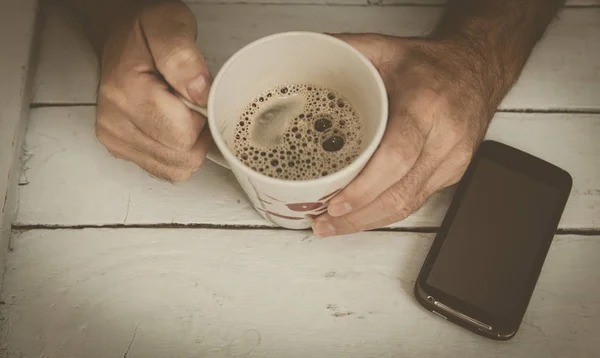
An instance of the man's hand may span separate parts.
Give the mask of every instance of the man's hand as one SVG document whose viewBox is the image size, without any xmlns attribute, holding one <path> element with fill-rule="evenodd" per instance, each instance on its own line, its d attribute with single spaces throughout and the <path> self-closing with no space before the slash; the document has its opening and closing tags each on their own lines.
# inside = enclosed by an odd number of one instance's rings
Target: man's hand
<svg viewBox="0 0 600 358">
<path fill-rule="evenodd" d="M 179 92 L 190 101 L 201 106 L 206 105 L 211 79 L 204 60 L 195 45 L 196 23 L 193 15 L 183 3 L 176 1 L 164 1 L 136 9 L 122 24 L 108 33 L 102 52 L 101 79 L 98 98 L 96 132 L 99 141 L 117 157 L 132 161 L 155 176 L 172 181 L 184 181 L 189 179 L 195 171 L 199 169 L 212 142 L 208 129 L 203 131 L 207 120 L 189 109 L 171 91 Z"/>
<path fill-rule="evenodd" d="M 426 38 L 404 38 L 367 34 L 337 36 L 355 47 L 369 58 L 379 70 L 385 82 L 390 102 L 390 116 L 387 129 L 380 146 L 361 174 L 341 193 L 330 202 L 327 214 L 315 219 L 313 229 L 320 237 L 352 233 L 386 226 L 409 216 L 433 193 L 459 181 L 484 135 L 496 108 L 517 79 L 534 47 L 566 0 L 447 0 L 445 12 L 436 29 Z"/>
<path fill-rule="evenodd" d="M 335 35 L 352 45 L 369 58 L 376 66 L 383 78 L 388 91 L 390 114 L 388 125 L 380 146 L 361 174 L 341 193 L 330 202 L 328 212 L 314 221 L 313 227 L 316 234 L 322 236 L 346 234 L 382 227 L 406 218 L 415 210 L 433 193 L 457 182 L 463 175 L 475 150 L 483 138 L 494 110 L 480 75 L 472 62 L 477 60 L 472 54 L 458 46 L 420 39 L 410 39 L 371 34 L 354 35 Z"/>
</svg>

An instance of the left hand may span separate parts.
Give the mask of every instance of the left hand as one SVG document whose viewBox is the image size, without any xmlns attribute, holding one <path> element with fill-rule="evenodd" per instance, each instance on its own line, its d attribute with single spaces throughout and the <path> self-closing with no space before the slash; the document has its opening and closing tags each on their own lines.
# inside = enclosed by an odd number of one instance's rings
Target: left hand
<svg viewBox="0 0 600 358">
<path fill-rule="evenodd" d="M 315 219 L 312 226 L 315 234 L 320 237 L 348 234 L 383 227 L 406 218 L 416 210 L 434 193 L 459 181 L 463 175 L 473 155 L 484 136 L 497 105 L 492 98 L 495 82 L 486 83 L 485 62 L 474 53 L 457 44 L 414 38 L 403 38 L 372 34 L 340 34 L 335 36 L 349 43 L 369 58 L 381 74 L 388 92 L 390 115 L 386 131 L 379 147 L 365 168 L 354 181 L 330 202 L 328 212 Z"/>
<path fill-rule="evenodd" d="M 173 92 L 177 92 L 196 105 L 205 106 L 210 88 L 211 78 L 204 59 L 195 42 L 197 29 L 195 16 L 182 1 L 161 0 L 149 2 L 136 2 L 134 9 L 126 11 L 122 22 L 113 21 L 102 49 L 101 72 L 97 105 L 96 135 L 99 141 L 116 157 L 134 162 L 153 176 L 173 182 L 188 181 L 204 162 L 205 157 L 213 142 L 204 117 L 190 110 Z"/>
</svg>

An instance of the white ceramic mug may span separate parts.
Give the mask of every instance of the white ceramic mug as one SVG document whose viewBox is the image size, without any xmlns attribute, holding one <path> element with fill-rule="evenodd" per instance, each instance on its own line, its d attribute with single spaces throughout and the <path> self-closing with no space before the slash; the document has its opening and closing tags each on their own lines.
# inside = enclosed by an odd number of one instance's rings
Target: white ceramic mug
<svg viewBox="0 0 600 358">
<path fill-rule="evenodd" d="M 198 107 L 183 99 L 187 106 L 205 115 L 218 150 L 209 153 L 209 159 L 231 169 L 243 189 L 256 209 L 264 218 L 281 227 L 292 229 L 305 229 L 311 227 L 311 216 L 322 214 L 327 210 L 327 203 L 358 175 L 378 147 L 386 127 L 388 115 L 388 101 L 384 84 L 377 70 L 367 58 L 345 42 L 325 34 L 306 32 L 286 32 L 265 37 L 245 46 L 227 61 L 214 79 L 210 93 L 207 109 Z M 242 163 L 232 151 L 234 130 L 243 109 L 264 91 L 283 84 L 308 84 L 324 86 L 343 94 L 358 112 L 363 122 L 364 132 L 362 153 L 350 164 L 339 171 L 318 179 L 299 181 L 276 179 L 253 170 Z"/>
</svg>

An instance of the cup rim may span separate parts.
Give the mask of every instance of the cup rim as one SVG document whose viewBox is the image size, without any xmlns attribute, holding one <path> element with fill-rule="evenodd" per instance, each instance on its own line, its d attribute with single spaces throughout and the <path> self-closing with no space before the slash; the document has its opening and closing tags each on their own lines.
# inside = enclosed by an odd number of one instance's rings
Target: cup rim
<svg viewBox="0 0 600 358">
<path fill-rule="evenodd" d="M 368 161 L 378 147 L 386 128 L 388 119 L 388 101 L 386 88 L 379 72 L 371 61 L 359 51 L 344 41 L 327 34 L 307 31 L 288 31 L 265 36 L 250 43 L 241 48 L 225 62 L 214 79 L 210 92 L 207 106 L 208 114 L 208 123 L 214 142 L 221 153 L 231 167 L 236 163 L 248 177 L 261 181 L 269 185 L 286 185 L 294 187 L 323 184 L 337 181 L 358 169 L 363 163 Z M 308 36 L 331 42 L 334 45 L 344 47 L 356 56 L 367 68 L 373 75 L 381 96 L 380 107 L 383 118 L 376 129 L 374 137 L 369 145 L 353 162 L 337 172 L 316 179 L 300 180 L 290 180 L 275 178 L 257 172 L 248 167 L 236 157 L 226 144 L 224 139 L 217 129 L 214 113 L 214 104 L 219 82 L 230 66 L 235 63 L 247 50 L 279 37 Z"/>
</svg>

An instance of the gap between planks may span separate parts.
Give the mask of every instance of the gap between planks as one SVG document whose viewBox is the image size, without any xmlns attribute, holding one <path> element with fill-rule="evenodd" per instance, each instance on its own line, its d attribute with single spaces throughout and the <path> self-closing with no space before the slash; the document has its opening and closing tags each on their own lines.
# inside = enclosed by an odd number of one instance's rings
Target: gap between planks
<svg viewBox="0 0 600 358">
<path fill-rule="evenodd" d="M 227 1 L 223 0 L 219 1 L 209 1 L 185 0 L 184 3 L 191 5 L 205 4 L 214 5 L 258 5 L 281 6 L 293 5 L 296 6 L 335 6 L 358 7 L 434 7 L 444 7 L 445 5 L 444 1 L 433 2 L 407 1 L 399 1 L 391 3 L 387 3 L 380 0 L 370 0 L 365 3 L 335 3 L 324 1 L 301 2 L 291 1 L 284 3 L 280 1 L 272 1 L 266 0 L 258 2 L 246 1 Z M 600 7 L 600 3 L 587 3 L 583 4 L 577 3 L 572 3 L 569 0 L 562 8 L 596 8 Z"/>
<path fill-rule="evenodd" d="M 97 229 L 202 229 L 225 230 L 263 230 L 288 232 L 289 230 L 278 227 L 265 225 L 227 225 L 205 224 L 186 224 L 164 223 L 157 223 L 155 224 L 117 224 L 93 225 L 12 225 L 12 231 L 18 232 L 22 232 L 38 230 L 74 230 Z M 371 232 L 388 232 L 411 233 L 439 233 L 439 227 L 399 227 L 395 228 L 382 228 L 368 231 Z M 571 228 L 567 229 L 556 229 L 555 235 L 596 236 L 600 235 L 600 228 Z M 308 230 L 299 230 L 305 232 L 312 232 Z"/>
<path fill-rule="evenodd" d="M 552 114 L 580 114 L 589 115 L 600 114 L 600 109 L 575 109 L 571 108 L 567 109 L 532 109 L 500 109 L 496 110 L 496 113 L 529 113 Z M 32 103 L 30 106 L 31 109 L 46 108 L 58 108 L 65 107 L 63 108 L 74 107 L 95 107 L 97 103 Z"/>
</svg>

